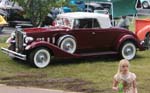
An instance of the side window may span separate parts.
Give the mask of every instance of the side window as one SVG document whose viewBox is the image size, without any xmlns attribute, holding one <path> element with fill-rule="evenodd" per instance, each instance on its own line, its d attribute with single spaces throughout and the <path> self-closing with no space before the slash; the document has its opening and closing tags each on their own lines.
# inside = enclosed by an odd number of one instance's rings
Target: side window
<svg viewBox="0 0 150 93">
<path fill-rule="evenodd" d="M 74 22 L 74 28 L 100 28 L 100 26 L 97 20 L 98 19 L 91 18 L 87 18 L 85 19 L 76 19 Z"/>
<path fill-rule="evenodd" d="M 80 23 L 79 29 L 80 28 L 92 28 L 92 20 L 90 19 L 79 19 Z"/>
<path fill-rule="evenodd" d="M 93 23 L 92 25 L 94 26 L 91 27 L 96 28 L 100 28 L 100 25 L 98 21 L 96 20 L 98 19 L 93 19 L 92 22 L 93 20 L 92 24 Z"/>
</svg>

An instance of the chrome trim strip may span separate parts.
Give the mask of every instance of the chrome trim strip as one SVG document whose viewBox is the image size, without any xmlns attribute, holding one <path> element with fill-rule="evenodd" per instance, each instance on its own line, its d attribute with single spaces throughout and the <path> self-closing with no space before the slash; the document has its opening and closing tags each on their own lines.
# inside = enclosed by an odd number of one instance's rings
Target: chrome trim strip
<svg viewBox="0 0 150 93">
<path fill-rule="evenodd" d="M 14 57 L 22 60 L 26 60 L 26 55 L 24 55 L 20 53 L 18 53 L 8 49 L 2 47 L 1 49 L 3 53 L 4 53 L 12 57 Z"/>
</svg>

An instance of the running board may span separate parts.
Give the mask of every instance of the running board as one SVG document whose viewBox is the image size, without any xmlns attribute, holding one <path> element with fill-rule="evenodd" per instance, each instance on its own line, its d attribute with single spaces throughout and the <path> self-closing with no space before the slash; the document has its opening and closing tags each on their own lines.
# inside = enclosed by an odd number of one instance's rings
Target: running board
<svg viewBox="0 0 150 93">
<path fill-rule="evenodd" d="M 90 53 L 86 53 L 76 54 L 82 56 L 83 57 L 94 56 L 107 55 L 113 55 L 118 54 L 118 52 L 111 51 L 107 52 L 102 52 Z"/>
</svg>

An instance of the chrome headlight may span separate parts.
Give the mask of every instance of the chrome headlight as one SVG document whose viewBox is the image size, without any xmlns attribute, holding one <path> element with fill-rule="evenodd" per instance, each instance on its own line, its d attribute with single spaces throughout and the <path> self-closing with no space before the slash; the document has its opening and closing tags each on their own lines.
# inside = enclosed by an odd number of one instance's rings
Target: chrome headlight
<svg viewBox="0 0 150 93">
<path fill-rule="evenodd" d="M 28 43 L 33 41 L 35 39 L 32 37 L 25 37 L 25 43 Z"/>
</svg>

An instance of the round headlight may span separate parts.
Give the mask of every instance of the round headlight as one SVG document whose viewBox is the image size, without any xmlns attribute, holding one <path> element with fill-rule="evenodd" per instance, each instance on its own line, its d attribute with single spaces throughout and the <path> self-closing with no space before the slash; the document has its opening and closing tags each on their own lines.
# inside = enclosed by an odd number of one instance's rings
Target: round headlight
<svg viewBox="0 0 150 93">
<path fill-rule="evenodd" d="M 26 37 L 25 39 L 25 43 L 28 43 L 33 41 L 34 39 L 31 37 Z"/>
</svg>

